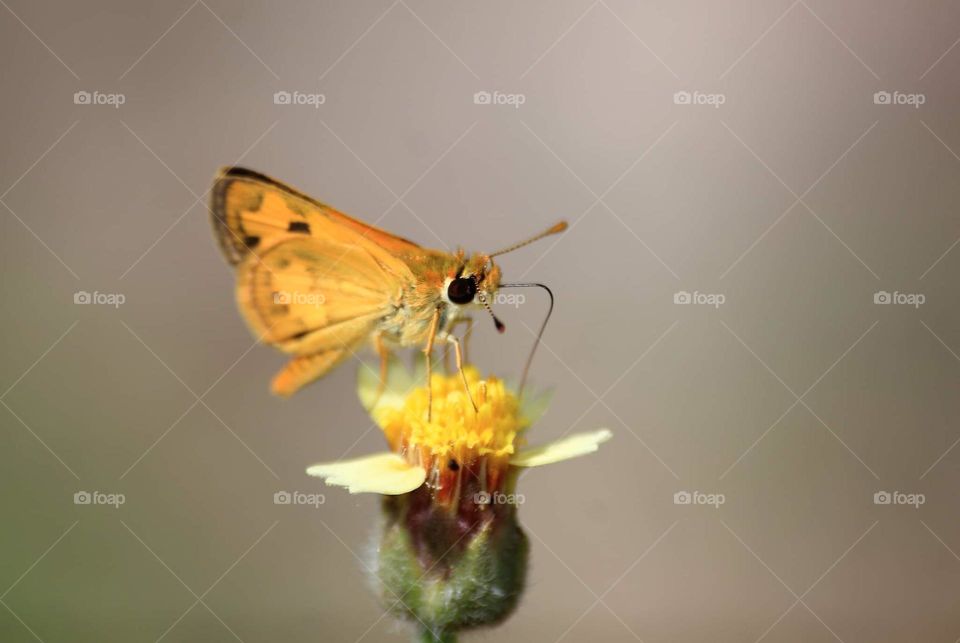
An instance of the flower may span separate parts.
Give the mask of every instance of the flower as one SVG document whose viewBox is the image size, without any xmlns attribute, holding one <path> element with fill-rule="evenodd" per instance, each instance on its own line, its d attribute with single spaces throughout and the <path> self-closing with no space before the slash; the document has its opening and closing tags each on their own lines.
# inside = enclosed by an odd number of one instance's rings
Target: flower
<svg viewBox="0 0 960 643">
<path fill-rule="evenodd" d="M 311 466 L 306 473 L 325 479 L 327 484 L 346 487 L 351 493 L 369 492 L 390 495 L 408 494 L 426 484 L 437 503 L 451 505 L 464 500 L 467 491 L 484 496 L 512 492 L 517 470 L 554 463 L 592 453 L 613 434 L 607 429 L 577 434 L 537 447 L 526 447 L 525 431 L 543 414 L 549 400 L 548 394 L 521 398 L 501 379 L 494 377 L 482 379 L 474 367 L 467 365 L 463 372 L 470 392 L 469 397 L 460 374 L 434 374 L 431 381 L 432 401 L 426 387 L 417 385 L 418 377 L 394 361 L 389 365 L 386 384 L 382 387 L 377 376 L 369 369 L 361 369 L 358 391 L 362 402 L 387 439 L 391 451 L 349 460 Z"/>
<path fill-rule="evenodd" d="M 462 374 L 432 376 L 429 389 L 421 385 L 422 373 L 413 374 L 391 361 L 384 385 L 370 369 L 362 369 L 358 391 L 363 404 L 386 437 L 390 451 L 345 461 L 311 466 L 306 472 L 353 493 L 369 492 L 382 494 L 382 519 L 374 573 L 380 598 L 388 611 L 419 624 L 420 641 L 452 642 L 461 630 L 499 623 L 515 609 L 526 583 L 529 543 L 515 516 L 522 497 L 514 492 L 519 471 L 595 452 L 613 434 L 607 429 L 573 435 L 536 448 L 526 446 L 525 433 L 546 408 L 549 396 L 521 397 L 502 380 L 492 377 L 482 379 L 474 367 L 466 366 Z"/>
</svg>

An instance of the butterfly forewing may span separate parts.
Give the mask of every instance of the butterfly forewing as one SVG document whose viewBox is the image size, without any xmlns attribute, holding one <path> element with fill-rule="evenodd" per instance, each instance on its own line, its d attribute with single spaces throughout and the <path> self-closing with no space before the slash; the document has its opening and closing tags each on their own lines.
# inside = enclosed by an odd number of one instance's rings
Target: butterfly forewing
<svg viewBox="0 0 960 643">
<path fill-rule="evenodd" d="M 403 238 L 352 218 L 276 180 L 243 168 L 228 168 L 221 171 L 215 182 L 212 192 L 212 213 L 215 232 L 225 256 L 235 265 L 245 256 L 273 238 L 289 233 L 308 234 L 324 238 L 352 232 L 375 244 L 381 249 L 393 254 L 415 253 L 420 247 Z M 341 238 L 351 238 L 348 234 Z"/>
</svg>

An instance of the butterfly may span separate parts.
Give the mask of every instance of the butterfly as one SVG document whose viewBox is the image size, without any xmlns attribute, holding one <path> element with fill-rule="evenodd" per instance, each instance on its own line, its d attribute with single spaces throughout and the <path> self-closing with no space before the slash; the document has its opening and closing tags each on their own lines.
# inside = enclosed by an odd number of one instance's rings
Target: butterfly
<svg viewBox="0 0 960 643">
<path fill-rule="evenodd" d="M 293 357 L 273 379 L 271 390 L 282 397 L 290 396 L 372 342 L 381 359 L 381 375 L 385 372 L 392 347 L 420 347 L 426 355 L 428 382 L 432 350 L 439 341 L 453 345 L 458 368 L 463 374 L 461 340 L 451 332 L 460 323 L 472 324 L 470 309 L 486 308 L 501 333 L 504 327 L 490 306 L 499 288 L 539 286 L 552 294 L 543 284 L 504 284 L 493 258 L 568 228 L 562 220 L 540 234 L 492 254 L 452 252 L 425 248 L 401 237 L 354 219 L 276 180 L 242 167 L 222 168 L 211 191 L 211 212 L 214 234 L 227 261 L 236 268 L 236 297 L 240 311 L 256 337 Z"/>
</svg>

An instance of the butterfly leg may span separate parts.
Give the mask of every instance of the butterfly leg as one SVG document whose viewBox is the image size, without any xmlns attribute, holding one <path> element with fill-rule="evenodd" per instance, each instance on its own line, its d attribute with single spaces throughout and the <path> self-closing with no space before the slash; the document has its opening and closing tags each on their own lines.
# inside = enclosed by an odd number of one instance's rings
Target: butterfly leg
<svg viewBox="0 0 960 643">
<path fill-rule="evenodd" d="M 441 310 L 438 306 L 435 311 L 432 317 L 428 333 L 427 342 L 423 350 L 426 361 L 426 377 L 428 396 L 427 422 L 431 421 L 432 415 L 432 352 L 434 344 L 438 332 Z"/>
<path fill-rule="evenodd" d="M 473 407 L 475 412 L 478 412 L 478 407 L 471 394 L 466 376 L 463 367 L 463 357 L 460 340 L 453 334 L 447 333 L 442 337 L 446 342 L 453 345 L 455 351 L 456 365 L 461 376 L 465 391 Z"/>
<path fill-rule="evenodd" d="M 455 328 L 461 324 L 466 326 L 466 329 L 462 336 L 463 352 L 463 363 L 469 363 L 469 342 L 472 335 L 474 320 L 470 317 L 463 317 L 454 321 L 450 329 L 451 334 Z"/>
</svg>

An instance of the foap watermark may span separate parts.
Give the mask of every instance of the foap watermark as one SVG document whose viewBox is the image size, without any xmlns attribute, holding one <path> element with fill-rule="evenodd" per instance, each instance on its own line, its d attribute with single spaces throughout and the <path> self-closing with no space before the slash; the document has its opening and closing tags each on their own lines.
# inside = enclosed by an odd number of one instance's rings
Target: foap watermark
<svg viewBox="0 0 960 643">
<path fill-rule="evenodd" d="M 520 293 L 509 293 L 497 292 L 494 298 L 494 304 L 499 305 L 506 305 L 518 308 L 526 302 L 526 298 L 524 294 Z"/>
<path fill-rule="evenodd" d="M 273 94 L 273 104 L 280 105 L 311 106 L 317 109 L 326 102 L 326 98 L 324 94 L 320 93 L 306 93 L 298 91 L 289 92 L 281 89 Z"/>
<path fill-rule="evenodd" d="M 325 495 L 318 493 L 308 493 L 297 491 L 290 492 L 281 490 L 273 494 L 273 503 L 276 505 L 298 505 L 311 506 L 318 509 L 320 505 L 325 504 Z"/>
<path fill-rule="evenodd" d="M 90 492 L 86 491 L 79 491 L 73 494 L 73 501 L 75 505 L 106 505 L 118 508 L 126 502 L 125 495 L 121 493 L 108 493 L 97 491 Z"/>
<path fill-rule="evenodd" d="M 525 501 L 525 497 L 523 494 L 509 493 L 505 493 L 497 491 L 492 493 L 484 491 L 474 494 L 473 499 L 475 504 L 482 505 L 522 505 Z"/>
<path fill-rule="evenodd" d="M 706 493 L 695 490 L 693 491 L 678 491 L 673 494 L 673 501 L 675 505 L 703 505 L 712 506 L 717 509 L 726 502 L 725 495 L 721 493 Z"/>
<path fill-rule="evenodd" d="M 274 304 L 281 305 L 295 305 L 314 306 L 318 307 L 325 304 L 325 297 L 322 293 L 314 292 L 282 291 L 275 291 L 273 295 Z"/>
<path fill-rule="evenodd" d="M 81 305 L 106 305 L 118 308 L 125 303 L 125 295 L 121 293 L 102 293 L 98 291 L 91 292 L 85 291 L 76 291 L 73 296 L 74 304 Z"/>
<path fill-rule="evenodd" d="M 673 94 L 673 102 L 677 105 L 704 105 L 718 108 L 726 102 L 726 96 L 722 93 L 707 93 L 699 91 L 687 92 L 689 91 L 678 91 Z"/>
<path fill-rule="evenodd" d="M 478 91 L 473 96 L 473 102 L 477 105 L 501 105 L 512 106 L 517 109 L 526 102 L 526 96 L 521 93 L 506 93 L 498 91 L 491 92 L 485 91 Z"/>
<path fill-rule="evenodd" d="M 873 497 L 874 505 L 903 505 L 912 506 L 916 509 L 925 503 L 925 495 L 921 493 L 908 493 L 897 491 L 890 492 L 886 491 L 877 491 Z"/>
<path fill-rule="evenodd" d="M 73 98 L 74 105 L 93 105 L 110 106 L 118 109 L 122 105 L 126 103 L 126 96 L 121 93 L 106 93 L 98 91 L 88 92 L 90 91 L 81 90 L 74 93 Z"/>
<path fill-rule="evenodd" d="M 685 291 L 679 291 L 673 294 L 673 303 L 679 305 L 708 305 L 717 308 L 724 304 L 726 299 L 724 294 L 720 293 L 702 293 L 698 291 L 691 292 Z"/>
<path fill-rule="evenodd" d="M 873 303 L 879 305 L 909 305 L 918 308 L 925 303 L 925 295 L 921 293 L 902 293 L 898 291 L 891 292 L 885 291 L 876 291 L 873 296 Z"/>
<path fill-rule="evenodd" d="M 890 91 L 878 91 L 873 94 L 873 102 L 877 105 L 902 105 L 911 106 L 917 109 L 926 102 L 926 96 L 922 93 L 906 93 L 898 91 L 888 92 Z"/>
</svg>

